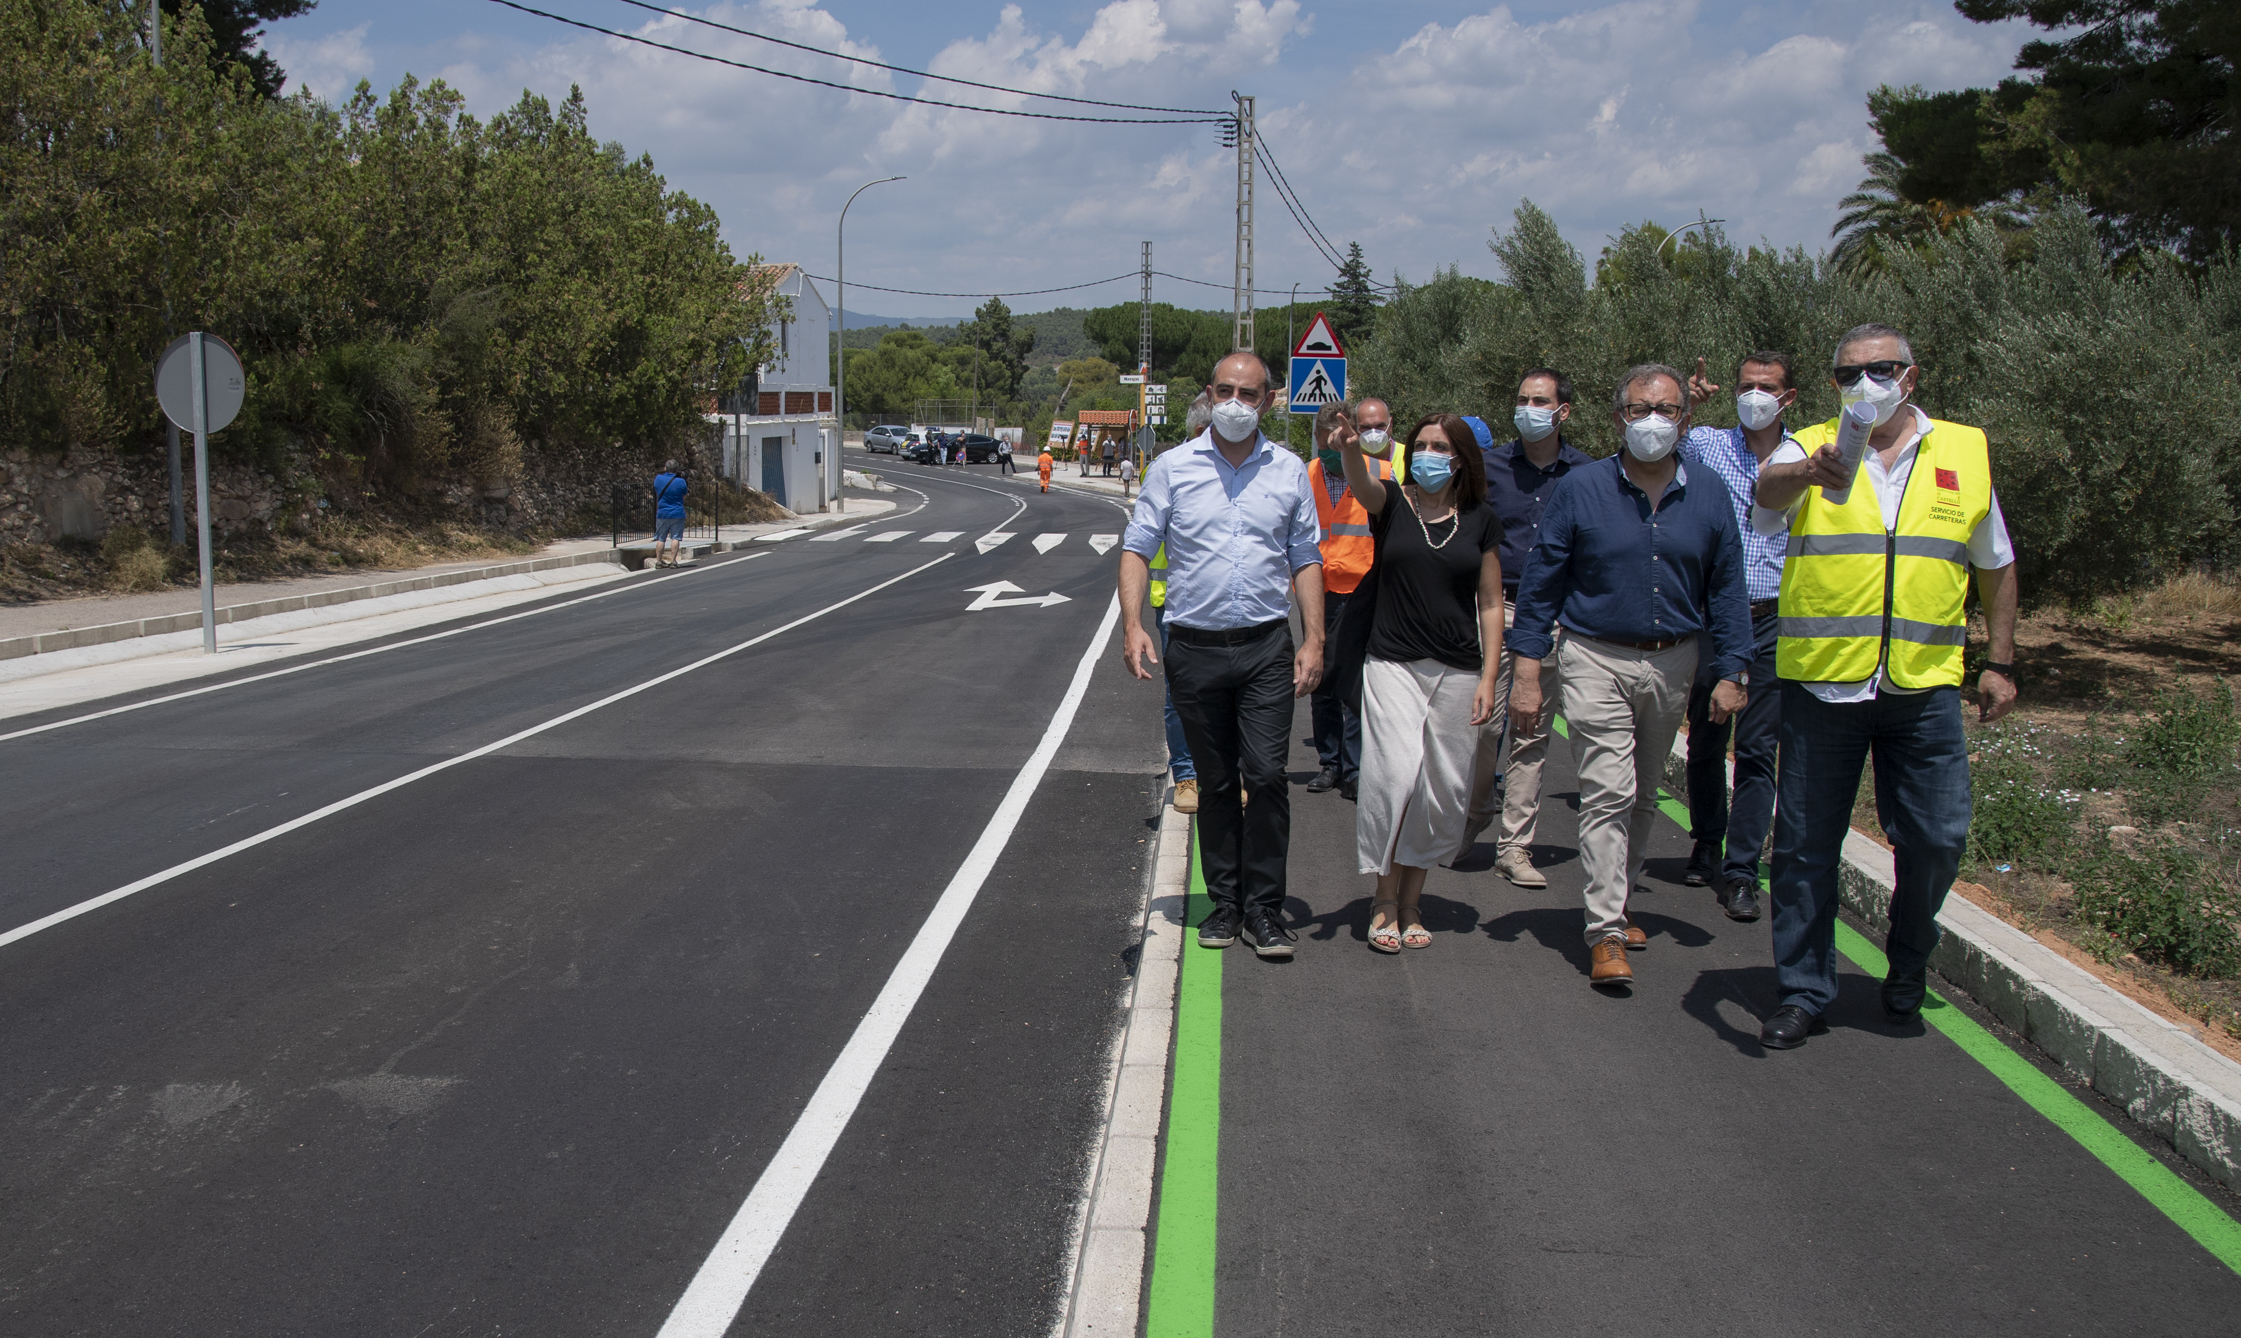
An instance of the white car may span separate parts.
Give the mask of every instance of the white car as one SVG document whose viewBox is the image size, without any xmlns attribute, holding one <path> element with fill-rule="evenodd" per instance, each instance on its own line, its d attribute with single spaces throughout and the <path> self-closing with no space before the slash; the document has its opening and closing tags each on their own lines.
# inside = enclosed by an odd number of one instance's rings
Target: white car
<svg viewBox="0 0 2241 1338">
<path fill-rule="evenodd" d="M 869 453 L 880 453 L 897 454 L 906 444 L 911 432 L 907 426 L 897 425 L 879 425 L 868 429 L 864 438 L 864 449 Z"/>
</svg>

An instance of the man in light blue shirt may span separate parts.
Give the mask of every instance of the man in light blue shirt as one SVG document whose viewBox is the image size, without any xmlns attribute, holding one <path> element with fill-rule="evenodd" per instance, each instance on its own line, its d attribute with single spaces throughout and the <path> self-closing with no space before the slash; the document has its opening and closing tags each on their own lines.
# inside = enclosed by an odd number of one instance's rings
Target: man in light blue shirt
<svg viewBox="0 0 2241 1338">
<path fill-rule="evenodd" d="M 1715 470 L 1723 479 L 1739 520 L 1753 643 L 1748 704 L 1729 721 L 1713 722 L 1708 703 L 1714 683 L 1701 668 L 1688 705 L 1688 780 L 1693 849 L 1683 880 L 1691 886 L 1712 885 L 1728 916 L 1741 922 L 1759 919 L 1760 856 L 1773 816 L 1781 695 L 1776 689 L 1777 602 L 1787 541 L 1787 531 L 1770 535 L 1754 532 L 1749 515 L 1761 465 L 1790 437 L 1781 417 L 1798 398 L 1788 354 L 1761 350 L 1745 355 L 1736 374 L 1737 428 L 1696 427 L 1681 447 L 1685 460 Z M 1706 380 L 1701 359 L 1688 387 L 1692 404 L 1703 404 L 1722 388 Z M 1726 762 L 1731 731 L 1734 743 L 1733 801 L 1731 809 Z"/>
<path fill-rule="evenodd" d="M 1202 870 L 1214 908 L 1199 929 L 1201 946 L 1225 948 L 1241 931 L 1259 956 L 1289 958 L 1293 936 L 1283 922 L 1289 827 L 1287 763 L 1294 698 L 1307 695 L 1321 678 L 1324 635 L 1319 524 L 1308 472 L 1299 457 L 1261 434 L 1258 421 L 1270 398 L 1268 368 L 1255 354 L 1237 351 L 1218 362 L 1209 389 L 1213 417 L 1208 431 L 1159 456 L 1147 471 L 1123 544 L 1119 576 L 1124 662 L 1135 677 L 1148 680 L 1160 657 L 1142 621 L 1151 557 L 1166 546 L 1166 678 L 1200 782 L 1199 837 Z M 1295 653 L 1288 618 L 1295 589 L 1302 620 L 1302 641 Z"/>
</svg>

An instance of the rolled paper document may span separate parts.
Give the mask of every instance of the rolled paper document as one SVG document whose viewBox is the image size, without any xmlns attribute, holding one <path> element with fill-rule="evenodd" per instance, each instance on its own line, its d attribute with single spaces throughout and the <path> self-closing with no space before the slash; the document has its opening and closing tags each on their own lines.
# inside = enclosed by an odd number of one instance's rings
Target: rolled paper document
<svg viewBox="0 0 2241 1338">
<path fill-rule="evenodd" d="M 1877 411 L 1874 406 L 1863 401 L 1846 406 L 1840 414 L 1835 446 L 1842 457 L 1846 472 L 1847 483 L 1840 489 L 1824 487 L 1822 491 L 1826 501 L 1835 506 L 1845 506 L 1867 448 L 1871 432 L 1876 423 Z"/>
</svg>

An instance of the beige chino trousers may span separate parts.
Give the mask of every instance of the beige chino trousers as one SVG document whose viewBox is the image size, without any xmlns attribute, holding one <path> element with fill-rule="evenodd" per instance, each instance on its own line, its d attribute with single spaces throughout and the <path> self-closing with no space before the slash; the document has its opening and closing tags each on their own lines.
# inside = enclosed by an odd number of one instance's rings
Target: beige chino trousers
<svg viewBox="0 0 2241 1338">
<path fill-rule="evenodd" d="M 1589 943 L 1624 934 L 1628 897 L 1640 876 L 1658 813 L 1657 798 L 1665 760 L 1684 717 L 1698 656 L 1698 637 L 1661 651 L 1643 651 L 1572 634 L 1558 648 L 1565 715 L 1580 778 L 1579 843 L 1585 876 L 1585 937 Z"/>
<path fill-rule="evenodd" d="M 1503 773 L 1501 754 L 1517 655 L 1508 648 L 1507 631 L 1514 623 L 1514 605 L 1504 605 L 1505 642 L 1497 681 L 1494 716 L 1478 729 L 1470 799 L 1470 823 L 1475 826 L 1490 823 L 1496 812 L 1496 779 L 1502 778 L 1497 855 L 1532 846 L 1540 801 L 1541 779 L 1559 696 L 1558 649 L 1541 662 L 1542 709 L 1532 729 L 1511 732 L 1507 773 Z M 1559 651 L 1567 634 L 1562 627 L 1554 628 Z"/>
</svg>

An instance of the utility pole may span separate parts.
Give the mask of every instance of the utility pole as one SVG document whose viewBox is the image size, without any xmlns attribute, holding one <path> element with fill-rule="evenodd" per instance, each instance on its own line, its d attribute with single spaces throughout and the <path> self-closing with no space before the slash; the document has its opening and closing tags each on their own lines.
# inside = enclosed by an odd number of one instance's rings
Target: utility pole
<svg viewBox="0 0 2241 1338">
<path fill-rule="evenodd" d="M 1254 134 L 1255 97 L 1233 93 L 1237 107 L 1234 132 L 1237 150 L 1236 249 L 1233 307 L 1233 351 L 1254 351 L 1255 345 L 1253 247 Z"/>
<path fill-rule="evenodd" d="M 166 433 L 169 495 L 170 542 L 174 547 L 185 543 L 185 530 L 181 438 L 178 426 L 166 416 Z M 148 0 L 148 37 L 153 69 L 161 70 L 162 63 L 160 0 Z M 166 249 L 165 284 L 164 300 L 167 344 L 171 333 L 172 317 L 169 292 L 168 249 Z M 162 141 L 160 91 L 158 100 L 159 118 L 155 133 L 158 144 Z"/>
<path fill-rule="evenodd" d="M 1142 243 L 1141 274 L 1141 297 L 1139 335 L 1139 373 L 1142 379 L 1139 389 L 1139 430 L 1134 444 L 1138 455 L 1137 466 L 1140 471 L 1149 452 L 1150 437 L 1149 410 L 1150 399 L 1149 380 L 1152 345 L 1152 320 L 1151 311 L 1153 243 L 1147 240 Z"/>
</svg>

